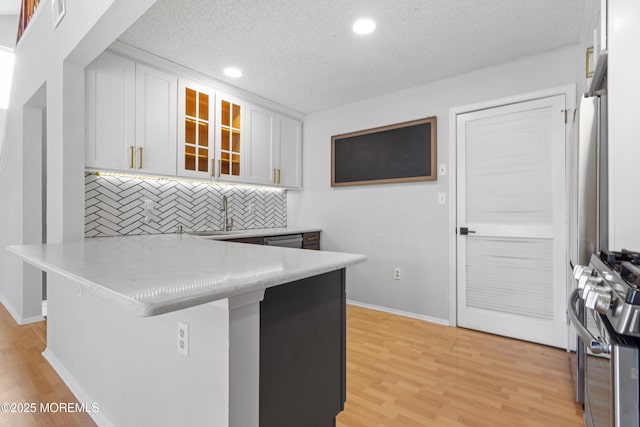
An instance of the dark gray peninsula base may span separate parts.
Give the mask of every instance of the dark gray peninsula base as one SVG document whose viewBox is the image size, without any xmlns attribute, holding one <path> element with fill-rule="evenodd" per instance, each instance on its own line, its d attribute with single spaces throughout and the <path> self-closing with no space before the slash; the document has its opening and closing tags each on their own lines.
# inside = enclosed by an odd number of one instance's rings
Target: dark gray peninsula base
<svg viewBox="0 0 640 427">
<path fill-rule="evenodd" d="M 345 269 L 334 271 L 266 289 L 264 299 L 260 304 L 260 386 L 259 427 L 335 427 L 335 417 L 343 410 L 346 397 L 346 319 Z"/>
</svg>

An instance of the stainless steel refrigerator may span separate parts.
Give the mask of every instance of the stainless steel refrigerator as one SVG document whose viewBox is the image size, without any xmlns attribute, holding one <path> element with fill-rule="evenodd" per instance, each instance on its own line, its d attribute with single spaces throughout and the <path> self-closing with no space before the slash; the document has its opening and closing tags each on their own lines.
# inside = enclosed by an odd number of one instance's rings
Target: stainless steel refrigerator
<svg viewBox="0 0 640 427">
<path fill-rule="evenodd" d="M 591 255 L 601 249 L 608 249 L 608 181 L 607 100 L 606 91 L 601 94 L 582 98 L 579 107 L 579 130 L 575 152 L 571 157 L 574 161 L 570 170 L 571 193 L 573 197 L 572 221 L 574 225 L 572 229 L 572 242 L 570 254 L 571 265 L 588 266 Z M 577 401 L 584 402 L 586 348 L 578 337 L 576 350 L 577 354 L 576 397 Z M 585 319 L 583 307 L 578 307 L 578 311 L 588 326 L 590 319 Z"/>
</svg>

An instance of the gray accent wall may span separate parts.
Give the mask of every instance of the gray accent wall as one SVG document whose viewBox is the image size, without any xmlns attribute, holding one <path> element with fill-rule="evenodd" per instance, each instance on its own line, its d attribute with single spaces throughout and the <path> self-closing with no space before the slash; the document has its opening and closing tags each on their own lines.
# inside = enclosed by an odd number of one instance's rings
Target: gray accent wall
<svg viewBox="0 0 640 427">
<path fill-rule="evenodd" d="M 304 191 L 288 193 L 288 221 L 290 226 L 321 224 L 323 250 L 363 254 L 367 256 L 367 262 L 348 269 L 347 298 L 352 301 L 393 310 L 438 323 L 449 323 L 456 311 L 450 309 L 455 302 L 450 296 L 449 278 L 451 270 L 455 271 L 456 259 L 449 255 L 457 223 L 450 216 L 452 200 L 450 190 L 455 184 L 455 163 L 448 158 L 456 137 L 450 134 L 449 112 L 451 108 L 584 81 L 584 48 L 572 46 L 399 91 L 305 116 L 303 132 L 303 173 Z M 423 118 L 437 115 L 437 163 L 447 165 L 449 174 L 437 177 L 437 181 L 342 187 L 338 189 L 330 188 L 331 136 L 340 134 Z M 439 193 L 446 193 L 446 205 L 438 204 Z M 401 268 L 401 280 L 394 280 L 394 268 Z"/>
<path fill-rule="evenodd" d="M 85 237 L 113 236 L 168 233 L 176 232 L 178 225 L 182 225 L 185 230 L 218 230 L 222 228 L 222 195 L 228 196 L 228 213 L 234 220 L 234 229 L 255 229 L 285 227 L 287 223 L 286 190 L 238 185 L 224 185 L 162 179 L 147 179 L 119 176 L 108 176 L 85 173 Z M 154 206 L 151 210 L 144 209 L 146 200 L 152 201 Z"/>
</svg>

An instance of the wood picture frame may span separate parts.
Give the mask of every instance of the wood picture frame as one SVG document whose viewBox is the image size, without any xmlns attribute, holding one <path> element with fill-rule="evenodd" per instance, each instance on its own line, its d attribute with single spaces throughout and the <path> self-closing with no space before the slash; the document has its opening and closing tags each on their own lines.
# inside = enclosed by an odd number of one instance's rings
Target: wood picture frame
<svg viewBox="0 0 640 427">
<path fill-rule="evenodd" d="M 437 118 L 433 116 L 416 120 L 338 135 L 331 136 L 331 187 L 337 187 L 437 180 Z"/>
</svg>

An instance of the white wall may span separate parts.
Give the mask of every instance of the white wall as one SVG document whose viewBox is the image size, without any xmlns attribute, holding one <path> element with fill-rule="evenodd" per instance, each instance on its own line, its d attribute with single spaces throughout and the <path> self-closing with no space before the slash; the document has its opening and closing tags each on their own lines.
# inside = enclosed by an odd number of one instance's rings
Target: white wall
<svg viewBox="0 0 640 427">
<path fill-rule="evenodd" d="M 640 205 L 637 196 L 640 179 L 640 169 L 637 164 L 640 157 L 640 138 L 638 130 L 638 103 L 640 92 L 640 80 L 636 72 L 640 67 L 640 57 L 637 52 L 640 39 L 640 3 L 636 0 L 609 0 L 608 31 L 608 46 L 609 50 L 608 71 L 609 106 L 609 192 L 610 248 L 640 250 L 640 223 L 639 219 Z"/>
<path fill-rule="evenodd" d="M 86 293 L 78 294 L 76 290 L 78 285 L 65 278 L 51 273 L 48 301 L 47 349 L 45 356 L 82 403 L 97 403 L 100 411 L 95 414 L 99 425 L 128 426 L 229 426 L 229 321 L 229 313 L 223 301 L 198 306 L 159 316 L 142 318 L 128 313 L 112 303 Z M 189 330 L 189 358 L 177 352 L 177 322 L 187 323 Z"/>
<path fill-rule="evenodd" d="M 4 129 L 6 118 L 6 110 L 2 109 L 0 109 L 0 149 L 1 151 L 4 137 Z"/>
<path fill-rule="evenodd" d="M 23 166 L 22 174 L 23 186 L 28 190 L 23 193 L 22 202 L 22 208 L 25 213 L 23 220 L 23 229 L 22 238 L 24 243 L 41 243 L 43 231 L 43 202 L 42 197 L 43 191 L 43 143 L 46 136 L 44 130 L 46 117 L 44 111 L 46 104 L 46 87 L 42 86 L 23 108 L 23 158 L 28 160 Z M 39 320 L 38 314 L 41 309 L 42 289 L 43 276 L 42 271 L 28 264 L 23 264 L 23 281 L 30 285 L 23 288 L 23 312 L 35 313 L 32 319 L 23 319 L 24 321 Z"/>
<path fill-rule="evenodd" d="M 330 188 L 330 142 L 333 135 L 437 115 L 438 164 L 448 163 L 449 143 L 449 108 L 577 82 L 584 66 L 584 52 L 578 45 L 553 51 L 354 103 L 305 117 L 303 135 L 303 192 L 288 191 L 288 225 L 317 225 L 322 227 L 322 249 L 366 254 L 368 258 L 366 263 L 347 269 L 347 296 L 352 300 L 416 314 L 423 317 L 448 321 L 448 275 L 450 260 L 448 254 L 449 235 L 454 232 L 455 225 L 449 222 L 449 205 L 437 205 L 438 192 L 446 192 L 448 200 L 449 176 L 440 176 L 436 182 L 349 187 L 337 189 Z M 402 268 L 402 279 L 398 282 L 393 279 L 393 267 Z"/>
<path fill-rule="evenodd" d="M 19 17 L 16 15 L 0 15 L 0 47 L 4 47 L 12 49 L 14 48 L 17 34 L 18 21 Z M 1 163 L 2 152 L 2 148 L 4 141 L 6 116 L 7 112 L 5 109 L 0 109 L 0 161 Z"/>
<path fill-rule="evenodd" d="M 22 194 L 30 190 L 24 186 L 22 171 L 29 158 L 23 158 L 23 107 L 40 87 L 46 87 L 47 133 L 47 241 L 52 242 L 83 238 L 84 198 L 83 176 L 84 172 L 84 67 L 100 53 L 156 1 L 150 0 L 131 2 L 124 0 L 66 0 L 66 18 L 53 30 L 50 3 L 42 2 L 16 49 L 16 57 L 10 105 L 7 111 L 4 155 L 0 164 L 0 200 L 2 204 L 0 211 L 0 299 L 18 322 L 36 319 L 39 314 L 39 304 L 35 304 L 29 289 L 37 284 L 23 282 L 22 262 L 3 248 L 9 245 L 23 243 L 23 226 L 34 220 L 23 208 Z"/>
<path fill-rule="evenodd" d="M 19 17 L 16 15 L 0 15 L 0 47 L 5 47 L 10 49 L 14 49 L 17 34 L 18 22 Z M 5 109 L 0 109 L 0 157 L 1 159 L 1 154 L 5 131 L 6 111 Z"/>
<path fill-rule="evenodd" d="M 4 46 L 10 48 L 14 48 L 16 43 L 19 15 L 0 15 L 0 46 Z"/>
</svg>

